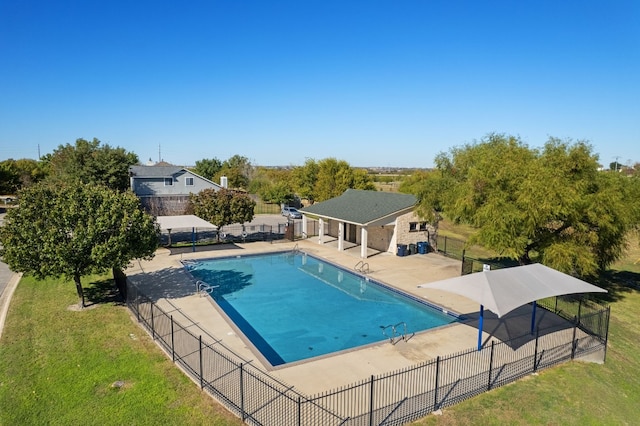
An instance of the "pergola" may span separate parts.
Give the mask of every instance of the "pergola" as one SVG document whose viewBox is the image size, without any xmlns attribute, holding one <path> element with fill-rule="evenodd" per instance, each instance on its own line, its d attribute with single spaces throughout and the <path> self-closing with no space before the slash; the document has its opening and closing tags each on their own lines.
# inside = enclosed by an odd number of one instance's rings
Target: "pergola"
<svg viewBox="0 0 640 426">
<path fill-rule="evenodd" d="M 171 243 L 171 231 L 177 229 L 191 229 L 192 233 L 192 243 L 193 251 L 195 251 L 195 228 L 210 228 L 217 229 L 217 227 L 209 222 L 194 215 L 178 215 L 176 216 L 157 216 L 156 221 L 160 226 L 161 230 L 166 230 L 169 235 L 169 246 Z"/>
<path fill-rule="evenodd" d="M 457 294 L 478 302 L 480 306 L 478 345 L 480 351 L 482 344 L 482 339 L 484 312 L 485 307 L 495 313 L 499 318 L 517 308 L 526 304 L 533 302 L 531 329 L 532 334 L 534 329 L 536 308 L 536 301 L 544 298 L 570 294 L 608 291 L 576 278 L 540 264 L 527 265 L 495 270 L 489 270 L 426 284 L 418 285 L 419 288 L 437 289 Z"/>
</svg>

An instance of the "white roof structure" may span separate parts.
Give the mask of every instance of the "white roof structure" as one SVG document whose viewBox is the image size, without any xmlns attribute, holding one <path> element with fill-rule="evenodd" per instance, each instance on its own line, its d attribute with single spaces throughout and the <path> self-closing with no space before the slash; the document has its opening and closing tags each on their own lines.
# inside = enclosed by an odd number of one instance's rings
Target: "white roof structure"
<svg viewBox="0 0 640 426">
<path fill-rule="evenodd" d="M 569 294 L 595 292 L 608 292 L 603 289 L 576 278 L 540 264 L 533 264 L 522 266 L 486 271 L 420 285 L 417 287 L 443 290 L 464 296 L 477 302 L 500 317 L 525 304 L 549 297 Z"/>
<path fill-rule="evenodd" d="M 157 216 L 156 220 L 162 230 L 188 229 L 197 228 L 218 228 L 209 222 L 194 215 L 179 215 L 177 216 Z"/>
</svg>

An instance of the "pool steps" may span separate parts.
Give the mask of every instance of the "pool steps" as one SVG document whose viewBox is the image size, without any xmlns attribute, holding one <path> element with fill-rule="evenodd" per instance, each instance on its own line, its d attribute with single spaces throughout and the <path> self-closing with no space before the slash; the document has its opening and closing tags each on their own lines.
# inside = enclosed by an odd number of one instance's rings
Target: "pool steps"
<svg viewBox="0 0 640 426">
<path fill-rule="evenodd" d="M 369 264 L 361 260 L 354 266 L 354 270 L 361 273 L 366 274 L 367 274 L 370 272 L 369 268 Z"/>
<path fill-rule="evenodd" d="M 389 338 L 391 344 L 394 344 L 401 340 L 407 341 L 415 335 L 415 332 L 411 334 L 411 335 L 407 337 L 407 324 L 403 321 L 396 324 L 384 326 L 381 325 L 382 333 L 385 337 Z M 398 330 L 398 326 L 403 326 L 403 332 L 400 334 Z M 387 332 L 391 328 L 391 336 L 388 335 Z M 393 340 L 397 338 L 397 340 Z"/>
<path fill-rule="evenodd" d="M 218 288 L 220 286 L 215 285 L 211 285 L 207 283 L 200 280 L 199 279 L 196 283 L 196 287 L 197 293 L 201 296 L 212 293 L 214 289 Z"/>
</svg>

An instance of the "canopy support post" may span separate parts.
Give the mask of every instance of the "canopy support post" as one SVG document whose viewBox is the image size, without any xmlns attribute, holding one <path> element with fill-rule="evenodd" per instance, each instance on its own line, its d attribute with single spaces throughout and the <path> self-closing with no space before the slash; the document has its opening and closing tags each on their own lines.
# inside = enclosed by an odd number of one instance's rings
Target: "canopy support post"
<svg viewBox="0 0 640 426">
<path fill-rule="evenodd" d="M 480 313 L 478 330 L 478 351 L 480 351 L 482 347 L 482 342 L 483 324 L 484 310 L 484 306 L 480 304 Z"/>
<path fill-rule="evenodd" d="M 195 227 L 192 227 L 192 251 L 195 252 L 196 250 L 196 246 Z"/>
<path fill-rule="evenodd" d="M 537 302 L 535 301 L 533 301 L 532 306 L 532 312 L 531 327 L 530 334 L 534 334 L 535 321 L 536 317 L 536 312 Z"/>
</svg>

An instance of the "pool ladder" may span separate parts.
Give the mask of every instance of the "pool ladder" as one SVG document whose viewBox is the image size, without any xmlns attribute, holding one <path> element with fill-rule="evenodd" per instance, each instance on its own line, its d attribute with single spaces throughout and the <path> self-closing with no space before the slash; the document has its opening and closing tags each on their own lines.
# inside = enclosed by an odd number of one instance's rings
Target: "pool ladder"
<svg viewBox="0 0 640 426">
<path fill-rule="evenodd" d="M 393 325 L 381 326 L 382 332 L 385 337 L 389 338 L 391 344 L 394 344 L 401 340 L 407 341 L 416 334 L 412 333 L 409 337 L 407 334 L 407 324 L 404 322 L 400 322 Z M 398 329 L 402 325 L 402 333 L 400 333 Z M 387 334 L 389 329 L 391 330 L 391 335 Z"/>
<path fill-rule="evenodd" d="M 370 272 L 369 268 L 369 264 L 361 260 L 354 266 L 354 270 L 356 270 L 356 271 L 364 274 L 368 274 Z"/>
<path fill-rule="evenodd" d="M 214 289 L 219 287 L 218 285 L 214 286 L 200 280 L 199 279 L 196 283 L 196 285 L 197 293 L 201 296 L 202 296 L 206 293 L 211 295 Z"/>
</svg>

